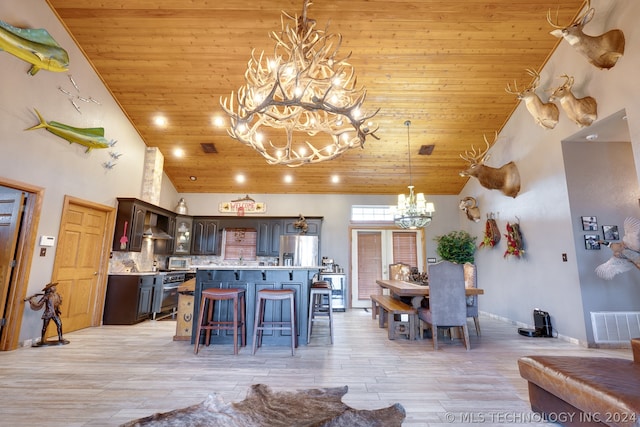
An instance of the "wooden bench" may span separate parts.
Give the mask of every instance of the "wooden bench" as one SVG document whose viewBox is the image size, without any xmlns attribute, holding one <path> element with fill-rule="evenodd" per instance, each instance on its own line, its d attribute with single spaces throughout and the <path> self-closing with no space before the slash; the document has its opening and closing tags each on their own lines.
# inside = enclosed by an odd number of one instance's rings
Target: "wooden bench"
<svg viewBox="0 0 640 427">
<path fill-rule="evenodd" d="M 605 425 L 621 427 L 640 426 L 640 339 L 631 339 L 634 360 L 608 357 L 562 356 L 525 356 L 518 360 L 520 374 L 528 383 L 530 405 L 533 411 L 544 415 L 546 419 L 561 423 L 565 426 L 583 426 Z M 562 414 L 564 419 L 557 419 L 558 414 Z"/>
<path fill-rule="evenodd" d="M 416 339 L 417 321 L 417 310 L 411 306 L 389 295 L 374 294 L 370 296 L 372 304 L 372 318 L 375 319 L 377 315 L 379 319 L 379 327 L 384 328 L 386 322 L 388 329 L 388 338 L 391 340 L 395 339 L 397 333 L 405 335 L 411 340 Z M 403 322 L 395 317 L 405 314 L 408 315 L 409 322 Z"/>
</svg>

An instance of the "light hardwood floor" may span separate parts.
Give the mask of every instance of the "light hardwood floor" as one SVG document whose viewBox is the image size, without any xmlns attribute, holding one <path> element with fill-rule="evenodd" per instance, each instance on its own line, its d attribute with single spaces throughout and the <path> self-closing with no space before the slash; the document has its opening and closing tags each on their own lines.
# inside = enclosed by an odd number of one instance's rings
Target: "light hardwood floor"
<svg viewBox="0 0 640 427">
<path fill-rule="evenodd" d="M 331 346 L 324 325 L 316 325 L 310 345 L 298 347 L 292 358 L 287 347 L 262 347 L 253 357 L 250 347 L 241 348 L 239 355 L 234 356 L 232 345 L 202 347 L 197 357 L 188 341 L 172 341 L 175 330 L 175 321 L 149 321 L 133 326 L 105 326 L 64 334 L 71 344 L 64 346 L 36 348 L 26 347 L 13 351 L 0 353 L 0 426 L 115 426 L 130 420 L 199 403 L 212 393 L 217 393 L 227 402 L 242 400 L 251 384 L 264 383 L 277 390 L 292 390 L 348 385 L 349 391 L 342 401 L 351 406 L 363 409 L 376 409 L 400 402 L 408 413 L 402 426 L 502 425 L 544 424 L 529 410 L 526 382 L 519 377 L 517 360 L 520 356 L 532 354 L 555 354 L 601 356 L 632 358 L 630 350 L 588 349 L 554 338 L 528 338 L 519 336 L 514 325 L 485 316 L 481 316 L 482 336 L 476 337 L 470 320 L 472 351 L 466 351 L 461 341 L 443 339 L 439 350 L 434 353 L 431 340 L 388 340 L 386 330 L 379 328 L 368 311 L 350 310 L 345 313 L 335 313 L 335 343 Z"/>
</svg>

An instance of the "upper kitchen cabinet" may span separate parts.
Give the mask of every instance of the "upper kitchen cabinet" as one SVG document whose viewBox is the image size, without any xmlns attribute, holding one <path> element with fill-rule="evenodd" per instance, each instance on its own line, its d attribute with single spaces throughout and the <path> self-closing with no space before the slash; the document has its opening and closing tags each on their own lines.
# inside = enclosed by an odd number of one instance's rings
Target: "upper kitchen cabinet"
<svg viewBox="0 0 640 427">
<path fill-rule="evenodd" d="M 219 232 L 219 220 L 204 217 L 200 218 L 193 218 L 192 229 L 192 241 L 191 254 L 196 255 L 219 255 L 219 240 L 218 236 Z"/>
<path fill-rule="evenodd" d="M 322 219 L 321 217 L 316 217 L 312 218 L 306 217 L 305 220 L 308 228 L 305 233 L 302 228 L 296 227 L 296 224 L 300 221 L 296 218 L 288 218 L 284 220 L 284 234 L 289 235 L 295 234 L 293 235 L 301 234 L 313 236 L 320 236 L 321 231 Z"/>
<path fill-rule="evenodd" d="M 143 237 L 149 237 L 160 240 L 171 240 L 175 225 L 175 213 L 143 201 L 132 198 L 118 198 L 118 202 L 116 222 L 112 250 L 115 251 L 131 251 L 138 252 L 142 250 Z M 159 253 L 171 253 L 173 246 L 171 242 L 160 243 L 156 242 L 155 246 Z"/>
<path fill-rule="evenodd" d="M 257 235 L 257 242 L 256 255 L 261 256 L 271 256 L 275 257 L 279 256 L 280 236 L 282 234 L 283 226 L 283 221 L 278 219 L 272 219 L 270 220 L 260 220 L 256 223 Z"/>
<path fill-rule="evenodd" d="M 176 224 L 174 238 L 174 254 L 181 255 L 187 255 L 191 253 L 192 235 L 192 228 L 193 220 L 191 217 L 178 215 L 176 218 Z"/>
</svg>

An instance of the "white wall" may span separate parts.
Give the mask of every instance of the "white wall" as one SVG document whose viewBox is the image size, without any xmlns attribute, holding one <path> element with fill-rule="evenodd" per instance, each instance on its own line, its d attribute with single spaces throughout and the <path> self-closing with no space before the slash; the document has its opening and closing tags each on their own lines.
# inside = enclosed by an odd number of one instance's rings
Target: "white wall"
<svg viewBox="0 0 640 427">
<path fill-rule="evenodd" d="M 5 52 L 0 52 L 0 148 L 0 176 L 46 189 L 37 235 L 58 236 L 64 195 L 68 195 L 111 206 L 116 206 L 116 197 L 140 197 L 145 149 L 144 143 L 44 0 L 3 0 L 0 4 L 0 19 L 13 25 L 24 28 L 45 28 L 60 45 L 67 50 L 70 58 L 70 72 L 58 73 L 41 70 L 34 77 L 28 74 L 29 64 Z M 123 154 L 112 171 L 105 169 L 101 164 L 109 160 L 108 148 L 85 153 L 85 147 L 68 142 L 42 129 L 28 131 L 24 130 L 39 123 L 33 108 L 37 108 L 47 121 L 55 121 L 77 127 L 104 127 L 106 139 L 118 140 L 113 150 Z M 44 258 L 34 253 L 28 293 L 38 292 L 50 281 L 55 253 L 50 249 Z M 25 309 L 20 340 L 38 336 L 42 324 L 40 312 Z M 101 105 L 75 100 L 82 110 L 80 114 L 59 87 L 86 98 L 91 97 L 99 101 Z M 171 197 L 172 185 L 163 190 L 164 202 L 176 204 L 178 198 Z M 78 93 L 69 78 L 70 74 L 78 86 Z"/>
<path fill-rule="evenodd" d="M 491 166 L 498 166 L 511 160 L 515 161 L 519 169 L 522 182 L 522 192 L 513 200 L 495 191 L 485 190 L 474 181 L 470 181 L 461 194 L 475 196 L 483 213 L 491 211 L 498 213 L 498 224 L 504 233 L 506 222 L 519 220 L 525 241 L 526 255 L 523 259 L 504 259 L 502 255 L 506 246 L 505 238 L 496 249 L 480 249 L 476 256 L 479 286 L 487 290 L 480 302 L 480 309 L 525 325 L 533 325 L 532 310 L 537 307 L 550 312 L 554 328 L 562 335 L 577 340 L 586 346 L 590 340 L 585 323 L 586 318 L 577 259 L 585 254 L 576 249 L 583 238 L 582 234 L 575 234 L 573 224 L 576 214 L 571 211 L 564 166 L 561 141 L 580 130 L 561 110 L 560 121 L 554 130 L 545 130 L 534 123 L 522 102 L 500 133 L 499 141 L 492 150 Z M 596 9 L 595 19 L 586 26 L 586 32 L 594 35 L 611 28 L 621 28 L 626 36 L 626 51 L 615 67 L 607 71 L 598 69 L 588 63 L 565 42 L 560 45 L 541 72 L 540 95 L 544 98 L 549 95 L 541 89 L 558 86 L 562 81 L 558 76 L 566 74 L 575 76 L 574 94 L 579 97 L 592 96 L 598 101 L 598 118 L 604 118 L 626 108 L 636 165 L 640 155 L 640 87 L 637 83 L 637 71 L 640 66 L 640 35 L 636 21 L 640 13 L 640 3 L 633 1 L 599 0 L 591 3 Z M 640 311 L 640 298 L 635 294 L 627 294 L 630 308 Z M 467 226 L 474 235 L 482 236 L 484 223 L 474 224 L 467 222 Z M 599 212 L 607 212 L 607 208 L 599 199 L 589 201 Z M 633 279 L 637 284 L 640 280 L 640 271 L 632 271 Z M 568 261 L 562 262 L 561 253 L 567 253 Z"/>
</svg>

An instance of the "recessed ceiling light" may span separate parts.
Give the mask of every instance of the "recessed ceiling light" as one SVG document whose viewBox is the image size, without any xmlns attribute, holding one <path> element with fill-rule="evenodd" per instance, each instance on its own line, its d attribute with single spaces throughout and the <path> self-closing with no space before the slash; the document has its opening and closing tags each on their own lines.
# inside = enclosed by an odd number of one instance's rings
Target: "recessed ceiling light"
<svg viewBox="0 0 640 427">
<path fill-rule="evenodd" d="M 213 116 L 212 122 L 215 127 L 220 127 L 224 126 L 224 120 L 223 118 L 219 116 L 215 116 L 214 118 Z"/>
<path fill-rule="evenodd" d="M 293 181 L 293 177 L 290 175 L 285 175 L 284 178 L 284 182 L 287 183 L 291 183 Z"/>
<path fill-rule="evenodd" d="M 181 148 L 175 148 L 173 151 L 173 155 L 180 158 L 184 156 L 185 153 L 183 149 Z"/>
<path fill-rule="evenodd" d="M 158 115 L 153 118 L 153 120 L 154 124 L 159 127 L 166 127 L 168 123 L 168 121 L 166 117 L 161 115 Z"/>
<path fill-rule="evenodd" d="M 237 174 L 235 180 L 236 178 L 236 182 L 240 183 L 244 183 L 246 180 L 245 176 L 241 174 Z"/>
<path fill-rule="evenodd" d="M 595 134 L 590 134 L 585 137 L 588 141 L 593 141 L 598 139 L 598 134 L 597 134 L 593 133 Z"/>
<path fill-rule="evenodd" d="M 334 183 L 339 183 L 340 181 L 340 177 L 337 175 L 333 175 L 331 178 L 331 182 Z"/>
<path fill-rule="evenodd" d="M 197 179 L 197 177 L 195 176 L 191 176 L 188 178 L 192 181 L 196 181 Z"/>
</svg>

